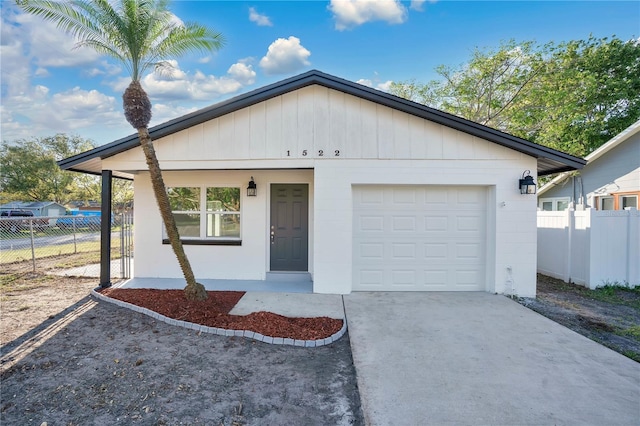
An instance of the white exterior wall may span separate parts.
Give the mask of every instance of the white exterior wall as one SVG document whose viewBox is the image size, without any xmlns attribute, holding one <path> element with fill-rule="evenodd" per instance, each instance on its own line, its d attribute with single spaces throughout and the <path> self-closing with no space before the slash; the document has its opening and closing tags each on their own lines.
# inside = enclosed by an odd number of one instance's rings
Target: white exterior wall
<svg viewBox="0 0 640 426">
<path fill-rule="evenodd" d="M 258 185 L 258 198 L 242 200 L 242 246 L 185 246 L 198 278 L 264 279 L 269 263 L 269 195 L 267 190 L 270 183 L 310 183 L 310 271 L 313 275 L 315 291 L 321 293 L 350 293 L 352 277 L 352 186 L 369 184 L 410 185 L 478 185 L 488 188 L 486 290 L 492 292 L 512 291 L 521 296 L 533 296 L 535 292 L 536 257 L 536 197 L 519 194 L 518 181 L 524 170 L 536 171 L 535 158 L 441 125 L 324 87 L 310 86 L 193 127 L 153 142 L 168 186 L 209 184 L 239 186 L 244 190 L 251 175 Z M 168 245 L 161 245 L 161 223 L 146 172 L 138 172 L 135 180 L 136 258 L 135 275 L 141 277 L 180 277 L 180 271 Z M 103 160 L 103 169 L 135 171 L 147 170 L 142 151 L 136 148 Z"/>
<path fill-rule="evenodd" d="M 198 186 L 203 185 L 241 187 L 241 246 L 207 245 L 184 245 L 185 251 L 192 265 L 195 276 L 199 279 L 221 279 L 264 280 L 269 269 L 269 200 L 271 183 L 309 183 L 309 220 L 311 232 L 313 220 L 313 170 L 288 170 L 286 171 L 198 171 L 168 172 L 163 175 L 167 187 L 176 186 Z M 179 278 L 183 276 L 170 244 L 162 244 L 162 222 L 147 172 L 136 175 L 134 183 L 134 240 L 135 276 L 140 277 L 160 277 Z M 257 197 L 246 197 L 246 188 L 251 175 L 258 184 Z M 309 233 L 309 272 L 313 273 L 313 232 Z"/>
<path fill-rule="evenodd" d="M 481 162 L 459 161 L 452 167 L 449 162 L 435 161 L 399 161 L 377 162 L 361 161 L 345 163 L 324 163 L 315 168 L 315 233 L 316 237 L 314 291 L 324 293 L 351 291 L 352 261 L 352 239 L 343 237 L 352 234 L 352 212 L 351 208 L 352 186 L 365 184 L 392 185 L 475 185 L 488 187 L 487 242 L 487 284 L 486 291 L 503 293 L 508 282 L 512 283 L 515 293 L 521 296 L 535 296 L 536 250 L 535 197 L 521 195 L 517 187 L 518 173 L 522 174 L 523 167 L 531 167 L 530 161 L 521 160 Z M 328 251 L 322 247 L 332 247 Z M 506 270 L 511 266 L 511 274 Z"/>
</svg>

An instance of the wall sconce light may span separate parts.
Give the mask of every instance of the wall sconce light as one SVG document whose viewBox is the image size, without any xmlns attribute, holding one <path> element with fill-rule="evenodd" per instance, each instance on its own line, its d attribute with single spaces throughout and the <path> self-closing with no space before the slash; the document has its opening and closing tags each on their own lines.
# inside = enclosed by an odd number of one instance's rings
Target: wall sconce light
<svg viewBox="0 0 640 426">
<path fill-rule="evenodd" d="M 530 174 L 530 170 L 523 171 L 522 179 L 519 180 L 519 186 L 521 194 L 536 194 L 537 187 L 535 182 L 534 182 L 533 178 Z"/>
<path fill-rule="evenodd" d="M 256 196 L 257 194 L 257 186 L 254 180 L 253 176 L 251 176 L 251 179 L 248 184 L 247 191 L 247 196 Z"/>
</svg>

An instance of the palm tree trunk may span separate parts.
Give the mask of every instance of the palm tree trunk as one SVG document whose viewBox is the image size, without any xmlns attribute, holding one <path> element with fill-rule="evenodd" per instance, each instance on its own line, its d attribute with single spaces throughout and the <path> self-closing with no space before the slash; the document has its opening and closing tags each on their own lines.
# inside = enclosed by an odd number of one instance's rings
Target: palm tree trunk
<svg viewBox="0 0 640 426">
<path fill-rule="evenodd" d="M 175 254 L 187 283 L 184 292 L 188 300 L 203 300 L 207 299 L 208 295 L 203 285 L 196 282 L 190 263 L 184 251 L 177 228 L 174 217 L 172 213 L 166 189 L 159 164 L 151 138 L 147 127 L 142 127 L 137 129 L 141 145 L 143 149 L 157 203 L 159 207 L 160 213 L 165 225 L 169 241 Z"/>
</svg>

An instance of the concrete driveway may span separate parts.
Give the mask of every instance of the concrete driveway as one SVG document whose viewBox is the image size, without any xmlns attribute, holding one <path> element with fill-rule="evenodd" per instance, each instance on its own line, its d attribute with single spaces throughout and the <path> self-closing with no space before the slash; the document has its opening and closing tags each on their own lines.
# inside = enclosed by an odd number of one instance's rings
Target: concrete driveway
<svg viewBox="0 0 640 426">
<path fill-rule="evenodd" d="M 600 345 L 502 296 L 482 293 L 372 293 L 352 293 L 344 298 L 349 333 L 365 419 L 368 425 L 640 425 L 640 364 Z"/>
</svg>

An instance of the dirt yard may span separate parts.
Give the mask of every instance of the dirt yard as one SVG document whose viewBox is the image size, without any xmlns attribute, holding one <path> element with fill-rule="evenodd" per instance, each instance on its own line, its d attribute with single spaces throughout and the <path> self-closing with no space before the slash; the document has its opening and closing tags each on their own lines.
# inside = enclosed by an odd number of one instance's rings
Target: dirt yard
<svg viewBox="0 0 640 426">
<path fill-rule="evenodd" d="M 159 322 L 149 317 L 108 303 L 96 301 L 87 295 L 96 281 L 35 275 L 8 271 L 4 268 L 0 274 L 2 338 L 0 365 L 2 396 L 0 404 L 0 425 L 95 425 L 128 424 L 153 425 L 273 425 L 294 424 L 317 425 L 362 425 L 363 420 L 348 335 L 326 347 L 310 348 L 270 345 L 242 338 L 232 338 L 203 334 Z"/>
<path fill-rule="evenodd" d="M 284 424 L 337 425 L 363 424 L 363 420 L 348 335 L 331 345 L 317 349 L 269 345 L 241 338 L 230 338 L 198 333 L 158 322 L 151 318 L 89 297 L 89 292 L 96 284 L 95 279 L 53 277 L 3 265 L 0 275 L 0 377 L 2 381 L 2 398 L 0 402 L 0 425 L 85 425 L 89 424 L 194 425 L 280 425 Z M 538 299 L 520 299 L 520 303 L 580 333 L 640 362 L 640 290 L 605 289 L 593 291 L 542 276 L 538 276 Z"/>
<path fill-rule="evenodd" d="M 519 300 L 521 304 L 561 324 L 570 329 L 610 348 L 640 363 L 640 288 L 633 289 L 627 289 L 616 287 L 607 287 L 591 290 L 581 286 L 570 284 L 542 275 L 538 275 L 537 286 L 537 299 L 524 298 Z"/>
</svg>

